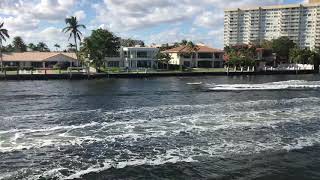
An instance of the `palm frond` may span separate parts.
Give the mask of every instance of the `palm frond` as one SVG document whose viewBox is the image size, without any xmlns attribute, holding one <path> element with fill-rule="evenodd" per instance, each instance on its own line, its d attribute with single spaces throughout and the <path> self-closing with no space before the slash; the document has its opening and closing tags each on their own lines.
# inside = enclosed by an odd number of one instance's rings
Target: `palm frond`
<svg viewBox="0 0 320 180">
<path fill-rule="evenodd" d="M 68 27 L 63 28 L 62 32 L 66 33 L 70 31 L 72 29 L 69 25 Z"/>
<path fill-rule="evenodd" d="M 86 29 L 86 26 L 82 24 L 78 25 L 77 24 L 77 28 L 82 28 Z"/>
<path fill-rule="evenodd" d="M 78 38 L 80 42 L 81 40 L 81 38 L 79 34 L 77 34 L 77 38 Z"/>
<path fill-rule="evenodd" d="M 2 35 L 3 33 L 5 37 L 6 36 L 8 39 L 10 37 L 8 33 L 8 30 L 4 29 L 2 29 Z"/>
<path fill-rule="evenodd" d="M 76 33 L 81 35 L 82 37 L 82 32 L 79 30 L 78 29 Z"/>
<path fill-rule="evenodd" d="M 71 39 L 72 35 L 72 33 L 70 33 L 70 35 L 68 39 L 68 41 Z"/>
<path fill-rule="evenodd" d="M 6 39 L 2 33 L 0 33 L 0 40 L 2 40 L 6 41 Z"/>
</svg>

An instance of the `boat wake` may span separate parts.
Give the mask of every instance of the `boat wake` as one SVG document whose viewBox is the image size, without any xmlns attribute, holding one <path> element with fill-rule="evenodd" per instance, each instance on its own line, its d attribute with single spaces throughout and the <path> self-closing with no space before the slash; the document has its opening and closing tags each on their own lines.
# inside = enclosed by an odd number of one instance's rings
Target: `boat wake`
<svg viewBox="0 0 320 180">
<path fill-rule="evenodd" d="M 320 89 L 320 81 L 305 81 L 295 80 L 291 80 L 289 81 L 273 82 L 269 83 L 257 84 L 206 84 L 207 88 L 211 91 L 258 91 L 283 90 L 315 90 Z"/>
<path fill-rule="evenodd" d="M 129 166 L 152 165 L 159 165 L 167 163 L 188 162 L 198 161 L 202 157 L 226 157 L 236 155 L 247 155 L 269 151 L 290 151 L 320 144 L 320 134 L 319 130 L 320 124 L 320 98 L 316 97 L 300 98 L 273 100 L 262 100 L 239 102 L 222 102 L 211 104 L 185 105 L 168 105 L 152 107 L 131 108 L 106 111 L 101 110 L 93 111 L 83 111 L 75 113 L 65 112 L 53 117 L 60 119 L 70 116 L 84 118 L 79 120 L 80 124 L 64 124 L 40 125 L 35 129 L 28 128 L 4 129 L 0 130 L 0 158 L 4 166 L 10 166 L 14 161 L 21 164 L 21 169 L 3 172 L 0 169 L 0 179 L 9 179 L 14 177 L 30 179 L 48 178 L 69 179 L 78 178 L 87 173 L 103 171 L 112 168 L 123 168 Z M 23 122 L 23 119 L 33 118 L 40 121 L 46 114 L 40 115 L 2 117 L 0 120 L 6 120 Z M 33 159 L 23 159 L 24 164 L 16 156 L 23 157 L 30 154 L 35 155 Z M 30 169 L 30 164 L 39 165 Z"/>
</svg>

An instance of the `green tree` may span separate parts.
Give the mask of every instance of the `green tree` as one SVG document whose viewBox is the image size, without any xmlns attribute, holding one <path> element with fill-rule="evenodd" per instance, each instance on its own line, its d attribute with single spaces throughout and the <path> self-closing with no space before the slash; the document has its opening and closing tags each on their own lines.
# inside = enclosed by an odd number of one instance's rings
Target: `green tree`
<svg viewBox="0 0 320 180">
<path fill-rule="evenodd" d="M 268 40 L 263 40 L 261 44 L 261 48 L 268 49 L 272 49 L 273 47 L 272 43 L 273 45 L 273 42 Z"/>
<path fill-rule="evenodd" d="M 75 46 L 76 47 L 74 44 L 70 43 L 69 43 L 67 47 L 68 47 L 67 51 L 70 52 L 76 52 Z"/>
<path fill-rule="evenodd" d="M 290 60 L 291 63 L 300 64 L 313 64 L 313 59 L 312 61 L 313 54 L 314 52 L 309 49 L 305 48 L 305 49 L 294 48 L 290 50 L 290 56 L 289 54 Z"/>
<path fill-rule="evenodd" d="M 79 42 L 81 42 L 81 38 L 82 34 L 80 30 L 80 28 L 86 29 L 85 28 L 87 27 L 84 25 L 79 23 L 76 17 L 72 16 L 70 17 L 65 19 L 65 23 L 68 25 L 63 30 L 64 33 L 69 33 L 70 35 L 68 41 L 72 36 L 74 39 L 75 50 L 77 55 L 77 58 L 78 60 L 78 54 L 77 54 L 78 50 L 78 44 L 77 40 L 79 40 Z"/>
<path fill-rule="evenodd" d="M 4 50 L 4 52 L 14 52 L 15 51 L 14 47 L 10 44 L 3 48 Z"/>
<path fill-rule="evenodd" d="M 90 59 L 93 60 L 93 64 L 95 65 L 98 70 L 100 70 L 102 65 L 103 65 L 105 57 L 112 56 L 114 56 L 119 53 L 120 43 L 120 38 L 115 35 L 111 32 L 105 29 L 96 29 L 98 30 L 93 30 L 91 35 L 90 36 L 90 37 L 85 38 L 84 42 L 82 43 L 81 52 L 80 54 L 84 57 L 88 57 L 89 53 L 90 55 Z"/>
<path fill-rule="evenodd" d="M 318 48 L 316 48 L 315 51 L 312 52 L 312 58 L 311 56 L 312 62 L 314 65 L 314 69 L 315 73 L 319 73 L 320 57 L 320 47 Z"/>
<path fill-rule="evenodd" d="M 54 47 L 56 48 L 56 52 L 57 51 L 62 47 L 58 44 L 55 44 Z"/>
<path fill-rule="evenodd" d="M 227 60 L 226 64 L 230 67 L 251 67 L 255 65 L 256 51 L 256 46 L 252 45 L 237 45 L 233 46 L 227 46 L 225 47 L 225 51 L 227 59 L 225 60 Z"/>
<path fill-rule="evenodd" d="M 172 57 L 171 58 L 170 54 L 161 52 L 159 51 L 156 56 L 156 57 L 158 64 L 159 66 L 159 64 L 166 65 L 166 68 L 169 69 L 169 63 Z"/>
<path fill-rule="evenodd" d="M 27 47 L 32 51 L 38 51 L 37 46 L 35 44 L 31 43 L 29 43 Z"/>
<path fill-rule="evenodd" d="M 183 39 L 180 43 L 180 45 L 187 45 L 189 42 L 188 41 L 184 39 L 184 41 Z"/>
<path fill-rule="evenodd" d="M 9 38 L 8 30 L 3 28 L 4 24 L 5 23 L 0 23 L 0 51 L 1 67 L 1 71 L 3 71 L 3 64 L 2 49 L 3 41 L 6 41 L 7 38 Z"/>
<path fill-rule="evenodd" d="M 277 57 L 277 59 L 285 60 L 289 60 L 290 50 L 296 47 L 296 44 L 291 40 L 287 37 L 281 37 L 272 41 L 272 48 L 274 53 L 276 53 Z"/>
<path fill-rule="evenodd" d="M 130 39 L 122 39 L 120 40 L 121 46 L 126 47 L 133 47 L 138 45 L 139 46 L 144 47 L 145 45 L 145 43 L 141 40 L 135 40 L 128 38 Z"/>
<path fill-rule="evenodd" d="M 16 38 L 15 36 L 12 43 L 15 50 L 15 52 L 26 52 L 27 48 L 27 47 L 23 40 L 20 36 L 16 36 Z"/>
<path fill-rule="evenodd" d="M 46 44 L 43 42 L 39 42 L 37 45 L 37 50 L 41 52 L 50 52 L 50 50 L 47 45 L 48 44 Z"/>
</svg>

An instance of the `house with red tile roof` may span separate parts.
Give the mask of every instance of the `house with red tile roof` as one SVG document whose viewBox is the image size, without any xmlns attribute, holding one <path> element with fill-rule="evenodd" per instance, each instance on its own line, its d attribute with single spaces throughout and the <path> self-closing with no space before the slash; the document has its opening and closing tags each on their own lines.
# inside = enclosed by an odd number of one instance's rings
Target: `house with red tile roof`
<svg viewBox="0 0 320 180">
<path fill-rule="evenodd" d="M 53 66 L 59 64 L 68 67 L 69 67 L 71 63 L 72 66 L 79 66 L 80 62 L 78 61 L 75 53 L 53 52 L 24 52 L 20 53 L 3 53 L 2 58 L 2 62 L 1 60 L 0 65 L 2 64 L 7 67 L 14 66 L 22 68 L 24 67 L 45 68 L 53 68 Z"/>
<path fill-rule="evenodd" d="M 171 55 L 171 59 L 170 64 L 177 65 L 181 65 L 186 67 L 197 68 L 222 68 L 224 65 L 223 54 L 224 56 L 224 51 L 219 49 L 213 48 L 202 44 L 198 44 L 194 47 L 196 48 L 190 49 L 188 46 L 184 45 L 177 47 L 164 51 L 162 52 L 170 54 Z"/>
</svg>

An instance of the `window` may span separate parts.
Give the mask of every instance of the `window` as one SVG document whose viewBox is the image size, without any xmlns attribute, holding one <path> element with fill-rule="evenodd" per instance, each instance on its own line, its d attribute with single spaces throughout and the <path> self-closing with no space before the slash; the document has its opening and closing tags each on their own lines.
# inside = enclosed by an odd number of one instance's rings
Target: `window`
<svg viewBox="0 0 320 180">
<path fill-rule="evenodd" d="M 143 68 L 151 68 L 151 61 L 137 61 L 137 67 L 140 68 L 138 67 Z"/>
<path fill-rule="evenodd" d="M 213 54 L 215 55 L 215 59 L 220 59 L 220 54 L 218 53 Z"/>
<path fill-rule="evenodd" d="M 184 61 L 183 65 L 186 67 L 190 67 L 191 65 L 190 61 Z"/>
<path fill-rule="evenodd" d="M 39 68 L 43 67 L 43 66 L 42 62 L 33 62 L 32 61 L 31 66 L 35 68 Z"/>
<path fill-rule="evenodd" d="M 108 63 L 108 67 L 119 67 L 119 63 L 120 65 L 119 61 L 109 61 Z"/>
<path fill-rule="evenodd" d="M 138 51 L 137 54 L 137 58 L 147 58 L 148 57 L 148 53 L 145 51 Z"/>
<path fill-rule="evenodd" d="M 198 56 L 198 58 L 203 59 L 212 59 L 213 57 L 213 53 L 199 53 Z"/>
</svg>

